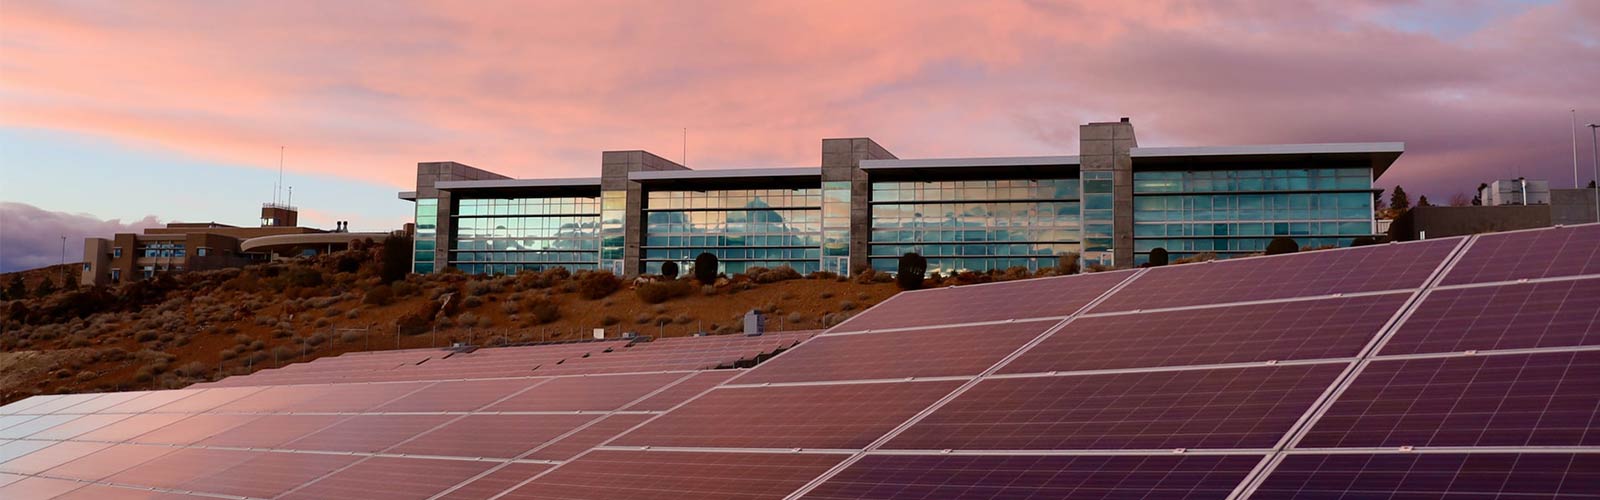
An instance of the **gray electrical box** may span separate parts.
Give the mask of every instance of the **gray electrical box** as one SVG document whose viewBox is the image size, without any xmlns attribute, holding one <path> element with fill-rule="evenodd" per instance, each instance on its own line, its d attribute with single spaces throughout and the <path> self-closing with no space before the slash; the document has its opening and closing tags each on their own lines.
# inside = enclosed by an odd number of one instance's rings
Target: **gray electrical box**
<svg viewBox="0 0 1600 500">
<path fill-rule="evenodd" d="M 751 336 L 763 335 L 765 328 L 765 315 L 757 310 L 751 310 L 744 315 L 744 330 L 746 335 Z"/>
</svg>

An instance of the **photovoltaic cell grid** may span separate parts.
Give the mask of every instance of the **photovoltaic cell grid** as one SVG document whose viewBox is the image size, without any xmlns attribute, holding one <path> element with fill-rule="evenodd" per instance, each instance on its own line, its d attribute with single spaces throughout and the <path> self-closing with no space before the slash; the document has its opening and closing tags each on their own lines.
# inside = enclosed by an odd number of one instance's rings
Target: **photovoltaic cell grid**
<svg viewBox="0 0 1600 500">
<path fill-rule="evenodd" d="M 808 498 L 1222 498 L 1251 487 L 1256 498 L 1445 497 L 1564 498 L 1596 491 L 1594 429 L 1600 400 L 1589 303 L 1593 278 L 1574 279 L 1566 269 L 1585 269 L 1593 255 L 1550 247 L 1530 259 L 1566 259 L 1561 267 L 1522 262 L 1513 267 L 1543 271 L 1474 275 L 1473 285 L 1431 289 L 1417 305 L 1406 302 L 1460 242 L 1443 240 L 1149 270 L 1018 282 L 904 294 L 833 330 L 866 333 L 778 339 L 751 349 L 684 339 L 649 344 L 564 347 L 584 354 L 534 355 L 527 349 L 448 354 L 414 351 L 332 358 L 189 390 L 32 398 L 0 409 L 0 435 L 0 498 L 177 498 L 184 492 L 292 498 L 457 498 L 483 498 L 511 489 L 504 498 L 779 498 L 809 487 Z M 574 374 L 625 371 L 630 365 L 680 368 L 682 359 L 754 359 L 793 349 L 743 376 L 734 371 L 528 378 L 532 358 Z M 1365 358 L 1353 379 L 1339 376 L 1389 319 L 1410 310 L 1379 356 Z M 1045 331 L 1063 326 L 993 376 L 971 380 Z M 1520 251 L 1473 240 L 1455 268 L 1485 251 L 1502 260 Z M 1105 303 L 1070 321 L 978 323 L 1067 316 L 1100 297 Z M 1313 415 L 1296 447 L 1275 449 L 1307 414 Z M 1350 381 L 1321 412 L 1313 406 L 1340 380 Z M 173 491 L 147 491 L 85 482 L 123 482 Z M 1582 231 L 1562 237 L 1563 244 L 1583 244 Z M 505 462 L 510 456 L 557 463 Z M 307 383 L 321 377 L 359 383 Z M 1556 281 L 1488 283 L 1550 277 Z"/>
<path fill-rule="evenodd" d="M 1481 235 L 1476 238 L 1471 249 L 1443 279 L 1442 285 L 1507 281 L 1523 279 L 1600 274 L 1600 224 L 1585 225 Z"/>
</svg>

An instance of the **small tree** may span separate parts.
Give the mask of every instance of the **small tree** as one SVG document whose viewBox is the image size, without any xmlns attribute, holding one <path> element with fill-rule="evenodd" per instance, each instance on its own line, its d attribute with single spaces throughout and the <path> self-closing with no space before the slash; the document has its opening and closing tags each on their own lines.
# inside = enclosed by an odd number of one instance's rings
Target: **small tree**
<svg viewBox="0 0 1600 500">
<path fill-rule="evenodd" d="M 706 285 L 714 284 L 718 275 L 718 260 L 716 256 L 708 252 L 705 252 L 698 255 L 695 259 L 695 266 L 694 273 L 696 278 L 701 284 Z"/>
<path fill-rule="evenodd" d="M 1422 207 L 1432 206 L 1429 201 L 1425 195 L 1422 195 L 1418 201 L 1417 206 Z"/>
<path fill-rule="evenodd" d="M 927 260 L 918 253 L 913 252 L 902 255 L 898 262 L 896 281 L 901 290 L 913 290 L 920 289 L 926 276 Z"/>
<path fill-rule="evenodd" d="M 1408 195 L 1402 187 L 1397 185 L 1394 189 L 1391 195 L 1389 206 L 1397 212 L 1403 212 L 1411 207 L 1410 201 Z"/>
<path fill-rule="evenodd" d="M 384 239 L 381 254 L 381 271 L 380 275 L 382 283 L 387 284 L 404 279 L 411 269 L 412 251 L 412 238 L 392 235 Z"/>
<path fill-rule="evenodd" d="M 56 290 L 54 283 L 49 277 L 45 277 L 43 281 L 38 286 L 34 291 L 34 295 L 38 297 L 45 297 L 53 294 Z"/>
<path fill-rule="evenodd" d="M 1073 275 L 1080 273 L 1080 258 L 1078 254 L 1074 252 L 1069 252 L 1058 256 L 1058 272 L 1063 275 Z"/>
<path fill-rule="evenodd" d="M 1595 180 L 1591 180 L 1587 186 L 1587 188 L 1592 189 L 1596 189 L 1597 185 Z"/>
<path fill-rule="evenodd" d="M 1168 265 L 1169 261 L 1168 251 L 1163 248 L 1159 247 L 1152 250 L 1149 257 L 1149 265 L 1152 267 L 1156 267 Z"/>
<path fill-rule="evenodd" d="M 1276 237 L 1271 240 L 1266 248 L 1265 255 L 1274 255 L 1295 253 L 1299 250 L 1299 246 L 1292 238 L 1284 237 Z"/>
<path fill-rule="evenodd" d="M 6 290 L 5 296 L 9 299 L 23 299 L 28 293 L 27 287 L 20 273 L 14 276 Z"/>
<path fill-rule="evenodd" d="M 669 261 L 663 263 L 661 269 L 661 275 L 668 280 L 675 280 L 679 273 L 679 267 L 675 262 Z"/>
</svg>

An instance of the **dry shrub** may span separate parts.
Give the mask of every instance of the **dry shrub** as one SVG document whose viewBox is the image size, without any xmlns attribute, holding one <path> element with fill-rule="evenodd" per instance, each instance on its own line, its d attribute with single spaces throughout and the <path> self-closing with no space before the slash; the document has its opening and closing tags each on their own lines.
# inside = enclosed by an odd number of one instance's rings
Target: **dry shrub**
<svg viewBox="0 0 1600 500">
<path fill-rule="evenodd" d="M 590 300 L 596 300 L 604 298 L 617 291 L 621 286 L 621 281 L 615 275 L 608 271 L 593 271 L 580 273 L 577 280 L 577 289 L 581 297 Z"/>
<path fill-rule="evenodd" d="M 640 300 L 648 304 L 659 304 L 675 298 L 688 296 L 694 293 L 695 289 L 694 283 L 687 280 L 674 280 L 670 281 L 647 282 L 638 286 L 635 291 Z"/>
<path fill-rule="evenodd" d="M 545 324 L 553 322 L 560 318 L 560 312 L 559 308 L 555 302 L 543 296 L 537 296 L 528 300 L 525 304 L 525 308 L 537 324 Z"/>
</svg>

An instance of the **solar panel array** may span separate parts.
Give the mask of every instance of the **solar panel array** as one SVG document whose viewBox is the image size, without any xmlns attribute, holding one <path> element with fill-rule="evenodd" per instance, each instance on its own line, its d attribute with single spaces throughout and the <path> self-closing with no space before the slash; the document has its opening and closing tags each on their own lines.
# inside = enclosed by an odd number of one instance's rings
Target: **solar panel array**
<svg viewBox="0 0 1600 500">
<path fill-rule="evenodd" d="M 178 391 L 36 397 L 0 408 L 0 498 L 506 498 L 510 499 L 889 498 L 895 499 L 1106 498 L 1563 498 L 1600 496 L 1600 224 L 903 293 L 818 336 L 683 339 L 623 347 L 624 343 L 484 349 L 468 353 L 405 351 L 344 356 Z M 754 368 L 708 369 L 747 365 L 782 351 Z"/>
</svg>

